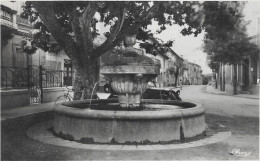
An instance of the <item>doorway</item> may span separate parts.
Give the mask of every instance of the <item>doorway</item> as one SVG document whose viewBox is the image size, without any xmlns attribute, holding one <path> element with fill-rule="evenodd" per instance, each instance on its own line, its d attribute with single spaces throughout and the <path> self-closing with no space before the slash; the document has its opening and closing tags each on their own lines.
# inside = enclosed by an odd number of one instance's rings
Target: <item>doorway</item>
<svg viewBox="0 0 260 161">
<path fill-rule="evenodd" d="M 73 72 L 72 69 L 72 64 L 71 60 L 65 59 L 64 60 L 64 85 L 67 86 L 72 86 L 72 76 Z"/>
</svg>

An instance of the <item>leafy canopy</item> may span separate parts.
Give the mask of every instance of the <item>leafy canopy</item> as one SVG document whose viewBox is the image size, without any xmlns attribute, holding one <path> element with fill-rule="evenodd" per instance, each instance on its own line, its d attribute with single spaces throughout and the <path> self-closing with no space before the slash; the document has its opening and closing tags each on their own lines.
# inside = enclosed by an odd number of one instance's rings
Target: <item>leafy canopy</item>
<svg viewBox="0 0 260 161">
<path fill-rule="evenodd" d="M 245 55 L 256 54 L 258 50 L 257 45 L 250 43 L 246 33 L 246 25 L 249 24 L 243 20 L 244 16 L 242 12 L 245 4 L 245 2 L 217 2 L 211 3 L 205 2 L 204 9 L 211 14 L 206 14 L 205 21 L 208 24 L 205 29 L 206 33 L 204 40 L 203 50 L 207 53 L 208 64 L 211 69 L 216 70 L 218 69 L 218 62 L 222 62 L 226 64 L 238 64 L 242 60 Z"/>
<path fill-rule="evenodd" d="M 103 54 L 106 51 L 110 50 L 124 40 L 125 35 L 137 34 L 137 39 L 145 41 L 152 35 L 147 28 L 147 26 L 152 24 L 152 21 L 157 21 L 159 25 L 157 32 L 159 33 L 165 30 L 167 25 L 177 24 L 184 27 L 181 32 L 184 35 L 194 34 L 196 37 L 202 30 L 203 13 L 200 9 L 204 3 L 189 1 L 180 2 L 174 1 L 167 2 L 157 1 L 153 2 L 117 1 L 56 1 L 53 2 L 29 1 L 23 6 L 24 12 L 20 15 L 24 18 L 29 18 L 32 23 L 34 23 L 34 27 L 38 32 L 34 34 L 32 44 L 33 47 L 41 48 L 45 51 L 52 50 L 52 46 L 48 45 L 50 41 L 50 35 L 52 35 L 57 42 L 65 51 L 71 59 L 74 59 L 80 61 L 85 55 L 96 58 Z M 102 33 L 108 38 L 106 40 L 101 46 L 95 47 L 92 41 L 99 35 L 103 32 L 97 29 L 97 24 L 101 22 L 110 28 L 109 32 Z M 141 46 L 145 48 L 157 47 L 159 46 L 155 44 L 145 45 Z M 172 41 L 162 45 L 163 46 L 171 47 Z M 79 55 L 75 54 L 80 51 L 84 51 L 84 54 Z M 164 50 L 160 48 L 159 50 Z M 151 51 L 151 53 L 156 54 Z"/>
</svg>

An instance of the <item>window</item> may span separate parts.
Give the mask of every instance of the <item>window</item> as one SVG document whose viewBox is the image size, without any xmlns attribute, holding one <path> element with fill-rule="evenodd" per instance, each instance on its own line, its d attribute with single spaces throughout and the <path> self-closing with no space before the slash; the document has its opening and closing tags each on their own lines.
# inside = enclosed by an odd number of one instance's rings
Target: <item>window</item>
<svg viewBox="0 0 260 161">
<path fill-rule="evenodd" d="M 16 60 L 15 64 L 16 62 L 16 67 L 26 67 L 27 63 L 27 57 L 26 53 L 22 51 L 22 50 L 17 47 L 15 51 L 15 56 Z"/>
</svg>

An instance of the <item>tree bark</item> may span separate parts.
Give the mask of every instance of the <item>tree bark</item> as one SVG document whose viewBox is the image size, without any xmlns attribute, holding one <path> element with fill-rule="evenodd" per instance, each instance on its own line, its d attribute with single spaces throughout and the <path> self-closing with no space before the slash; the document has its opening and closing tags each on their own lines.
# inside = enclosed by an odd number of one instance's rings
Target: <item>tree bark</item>
<svg viewBox="0 0 260 161">
<path fill-rule="evenodd" d="M 237 93 L 237 64 L 234 64 L 234 70 L 233 83 L 233 94 L 236 95 Z"/>
<path fill-rule="evenodd" d="M 82 98 L 82 94 L 84 93 L 84 98 L 87 99 L 93 98 L 93 94 L 94 96 L 96 92 L 96 87 L 94 90 L 95 85 L 97 84 L 99 73 L 99 68 L 98 64 L 97 59 L 94 59 L 90 60 L 86 60 L 86 62 L 84 66 L 81 64 L 76 63 L 74 64 L 75 74 L 73 85 L 75 91 L 74 92 L 74 100 L 78 100 Z"/>
<path fill-rule="evenodd" d="M 215 73 L 215 89 L 219 88 L 218 87 L 218 75 L 216 71 Z"/>
<path fill-rule="evenodd" d="M 225 90 L 225 63 L 223 66 L 223 78 L 222 76 L 223 80 L 223 87 L 222 88 L 224 92 Z"/>
<path fill-rule="evenodd" d="M 220 91 L 224 90 L 222 89 L 223 85 L 221 84 L 223 84 L 222 79 L 222 73 L 223 75 L 222 71 L 223 73 L 222 68 L 222 63 L 220 61 L 220 65 L 219 76 L 220 90 Z"/>
<path fill-rule="evenodd" d="M 177 87 L 178 77 L 179 74 L 177 73 L 175 73 L 175 87 Z"/>
</svg>

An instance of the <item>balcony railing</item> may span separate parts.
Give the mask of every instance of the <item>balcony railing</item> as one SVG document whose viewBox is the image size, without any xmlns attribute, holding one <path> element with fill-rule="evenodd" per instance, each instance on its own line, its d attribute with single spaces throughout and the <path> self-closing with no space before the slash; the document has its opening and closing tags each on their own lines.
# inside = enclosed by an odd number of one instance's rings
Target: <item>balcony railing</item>
<svg viewBox="0 0 260 161">
<path fill-rule="evenodd" d="M 1 69 L 1 88 L 2 90 L 15 89 L 24 89 L 29 88 L 33 86 L 38 86 L 43 88 L 56 87 L 61 87 L 67 85 L 69 86 L 72 85 L 72 76 L 71 74 L 69 78 L 67 72 L 68 71 L 58 70 L 52 70 L 46 69 L 36 66 L 30 66 L 27 68 L 14 67 L 10 67 L 2 66 Z"/>
<path fill-rule="evenodd" d="M 1 19 L 7 20 L 8 21 L 13 22 L 13 21 L 12 17 L 8 17 L 8 16 L 1 15 Z"/>
<path fill-rule="evenodd" d="M 16 89 L 27 88 L 28 86 L 28 69 L 26 68 L 7 67 L 1 67 L 1 89 Z"/>
</svg>

